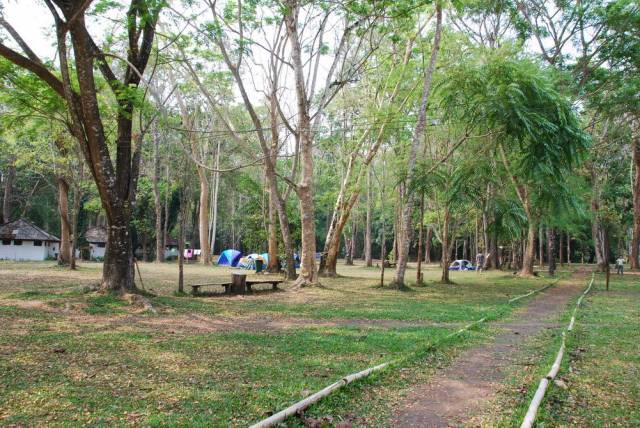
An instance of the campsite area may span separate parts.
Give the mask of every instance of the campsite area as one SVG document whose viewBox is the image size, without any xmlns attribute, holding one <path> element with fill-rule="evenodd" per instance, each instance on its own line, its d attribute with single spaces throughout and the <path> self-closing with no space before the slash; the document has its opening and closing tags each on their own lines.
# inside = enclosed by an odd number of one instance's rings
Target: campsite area
<svg viewBox="0 0 640 428">
<path fill-rule="evenodd" d="M 201 297 L 175 296 L 175 266 L 140 263 L 141 273 L 156 315 L 109 295 L 88 294 L 87 288 L 100 280 L 101 264 L 84 262 L 73 273 L 50 262 L 0 263 L 0 374 L 0 425 L 35 425 L 248 426 L 348 374 L 401 356 L 400 364 L 344 388 L 298 416 L 287 420 L 287 426 L 390 426 L 413 388 L 427 384 L 466 350 L 491 342 L 506 320 L 513 319 L 536 298 L 544 299 L 553 288 L 574 286 L 577 294 L 587 285 L 582 266 L 561 269 L 559 282 L 549 289 L 510 305 L 507 300 L 555 281 L 545 276 L 522 280 L 507 272 L 452 272 L 456 286 L 435 283 L 439 271 L 436 265 L 427 266 L 424 286 L 412 287 L 403 292 L 378 287 L 380 269 L 340 266 L 341 278 L 323 280 L 322 285 L 296 292 L 256 292 L 250 295 Z M 629 275 L 612 283 L 609 293 L 604 292 L 600 275 L 580 317 L 571 356 L 563 366 L 569 390 L 556 389 L 540 414 L 578 425 L 595 417 L 606 425 L 613 414 L 620 425 L 631 426 L 640 421 L 637 406 L 638 388 L 629 374 L 638 369 L 638 277 Z M 508 365 L 490 404 L 465 420 L 512 426 L 521 417 L 536 386 L 537 375 L 545 370 L 558 339 L 559 325 L 555 325 L 517 346 L 518 359 Z M 189 264 L 185 266 L 186 282 L 226 278 L 233 269 Z M 442 338 L 482 316 L 491 321 L 454 338 Z M 551 318 L 563 324 L 577 296 L 573 291 L 570 299 Z M 615 390 L 605 387 L 615 382 Z"/>
<path fill-rule="evenodd" d="M 640 427 L 640 2 L 636 0 L 22 0 L 0 0 L 0 427 L 235 427 L 264 428 Z"/>
</svg>

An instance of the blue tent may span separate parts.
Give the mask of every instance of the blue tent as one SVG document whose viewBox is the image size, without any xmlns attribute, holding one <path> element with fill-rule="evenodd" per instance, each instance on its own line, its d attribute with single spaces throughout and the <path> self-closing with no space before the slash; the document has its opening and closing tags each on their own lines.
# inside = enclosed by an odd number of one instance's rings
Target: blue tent
<svg viewBox="0 0 640 428">
<path fill-rule="evenodd" d="M 267 266 L 269 262 L 269 258 L 268 253 L 264 253 L 262 254 L 261 255 L 262 259 L 263 258 L 265 266 L 266 268 L 266 264 Z"/>
<path fill-rule="evenodd" d="M 236 267 L 238 264 L 241 257 L 241 253 L 239 251 L 231 249 L 227 249 L 222 252 L 218 260 L 218 265 Z"/>
</svg>

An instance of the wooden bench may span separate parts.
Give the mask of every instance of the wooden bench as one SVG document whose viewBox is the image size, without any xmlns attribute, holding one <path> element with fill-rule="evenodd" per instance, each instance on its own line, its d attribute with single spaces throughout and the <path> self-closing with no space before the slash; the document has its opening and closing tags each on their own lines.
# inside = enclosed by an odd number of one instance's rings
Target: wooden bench
<svg viewBox="0 0 640 428">
<path fill-rule="evenodd" d="M 192 289 L 192 295 L 196 295 L 199 294 L 200 288 L 203 287 L 216 286 L 220 286 L 224 287 L 225 291 L 225 294 L 229 294 L 232 283 L 228 282 L 230 283 L 211 283 L 193 284 L 189 284 Z"/>
<path fill-rule="evenodd" d="M 271 284 L 273 290 L 278 290 L 277 286 L 282 283 L 284 282 L 284 280 L 276 279 L 261 279 L 257 280 L 247 280 L 246 282 L 247 290 L 252 293 L 252 286 L 258 284 Z"/>
</svg>

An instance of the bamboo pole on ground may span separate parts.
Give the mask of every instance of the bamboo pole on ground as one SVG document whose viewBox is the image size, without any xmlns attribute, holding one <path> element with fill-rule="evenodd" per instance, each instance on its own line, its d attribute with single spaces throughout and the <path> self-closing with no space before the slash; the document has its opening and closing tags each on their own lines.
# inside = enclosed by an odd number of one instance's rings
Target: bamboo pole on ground
<svg viewBox="0 0 640 428">
<path fill-rule="evenodd" d="M 540 406 L 551 381 L 553 381 L 559 372 L 562 360 L 566 347 L 566 332 L 570 332 L 573 328 L 575 323 L 575 317 L 577 310 L 580 306 L 584 297 L 588 294 L 592 287 L 595 277 L 595 273 L 594 273 L 588 286 L 581 296 L 578 300 L 574 309 L 573 315 L 569 324 L 565 332 L 562 333 L 562 340 L 560 348 L 552 366 L 548 374 L 540 382 L 521 425 L 521 428 L 531 428 L 534 424 L 539 407 Z"/>
<path fill-rule="evenodd" d="M 251 426 L 250 428 L 267 428 L 283 421 L 287 418 L 307 408 L 311 405 L 330 394 L 334 391 L 348 384 L 365 377 L 376 371 L 382 370 L 390 364 L 384 363 L 359 372 L 346 376 L 334 383 L 281 411 Z"/>
<path fill-rule="evenodd" d="M 539 289 L 537 289 L 523 295 L 517 296 L 509 300 L 509 303 L 512 303 L 536 293 L 543 291 L 550 287 L 554 285 L 559 281 L 557 280 Z"/>
</svg>

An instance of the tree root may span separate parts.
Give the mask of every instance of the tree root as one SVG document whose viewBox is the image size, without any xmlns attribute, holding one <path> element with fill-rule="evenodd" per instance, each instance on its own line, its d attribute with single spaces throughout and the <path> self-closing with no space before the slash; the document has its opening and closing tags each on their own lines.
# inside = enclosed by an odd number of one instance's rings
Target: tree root
<svg viewBox="0 0 640 428">
<path fill-rule="evenodd" d="M 321 285 L 316 276 L 315 280 L 304 277 L 303 276 L 299 276 L 289 290 L 291 290 L 289 291 L 298 290 L 305 287 L 315 286 L 319 286 Z"/>
<path fill-rule="evenodd" d="M 122 295 L 123 300 L 127 301 L 132 305 L 143 308 L 146 311 L 148 311 L 154 314 L 157 314 L 157 310 L 153 306 L 150 300 L 146 297 L 140 294 L 130 293 L 126 293 Z"/>
</svg>

